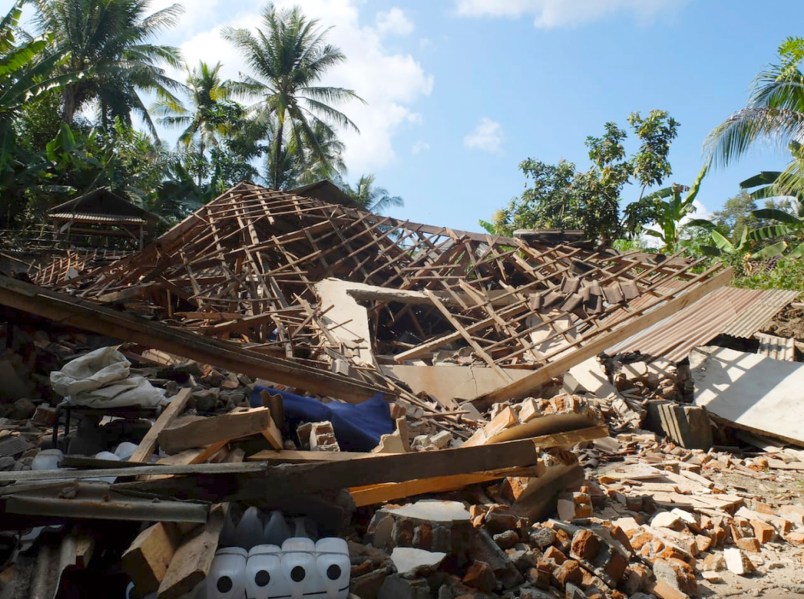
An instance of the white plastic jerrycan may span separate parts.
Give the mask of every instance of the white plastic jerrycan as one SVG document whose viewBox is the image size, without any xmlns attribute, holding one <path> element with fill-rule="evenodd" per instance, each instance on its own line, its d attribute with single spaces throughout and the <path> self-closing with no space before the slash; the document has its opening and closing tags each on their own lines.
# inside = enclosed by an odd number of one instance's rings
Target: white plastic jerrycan
<svg viewBox="0 0 804 599">
<path fill-rule="evenodd" d="M 248 551 L 238 547 L 230 547 L 217 550 L 206 581 L 206 599 L 243 599 L 245 595 L 245 576 Z"/>
<path fill-rule="evenodd" d="M 263 525 L 259 515 L 257 508 L 252 506 L 245 510 L 235 532 L 235 545 L 248 551 L 253 547 L 262 543 L 263 533 Z"/>
<path fill-rule="evenodd" d="M 323 538 L 316 543 L 317 561 L 319 575 L 322 581 L 326 599 L 347 599 L 349 594 L 351 562 L 349 555 L 347 542 L 340 538 Z"/>
<path fill-rule="evenodd" d="M 281 546 L 284 541 L 291 537 L 290 530 L 281 511 L 275 510 L 270 513 L 268 521 L 265 525 L 263 532 L 263 544 Z"/>
<path fill-rule="evenodd" d="M 323 581 L 319 574 L 315 551 L 315 543 L 309 538 L 292 537 L 284 542 L 282 546 L 282 569 L 289 583 L 291 599 L 302 599 L 303 596 L 313 594 L 319 596 L 324 592 Z"/>
<path fill-rule="evenodd" d="M 266 544 L 253 547 L 249 552 L 246 567 L 246 599 L 267 599 L 273 597 L 289 597 L 291 593 L 289 581 L 282 568 L 281 555 L 281 550 L 279 546 Z"/>
</svg>

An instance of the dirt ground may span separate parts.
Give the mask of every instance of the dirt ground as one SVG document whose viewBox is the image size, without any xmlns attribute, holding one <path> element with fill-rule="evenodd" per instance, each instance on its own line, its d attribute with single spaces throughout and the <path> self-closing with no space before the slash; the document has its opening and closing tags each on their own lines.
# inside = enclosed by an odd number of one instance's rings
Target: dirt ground
<svg viewBox="0 0 804 599">
<path fill-rule="evenodd" d="M 714 583 L 699 580 L 699 587 L 702 597 L 761 597 L 769 599 L 785 599 L 791 597 L 804 597 L 804 549 L 792 547 L 786 543 L 771 542 L 763 546 L 759 554 L 750 554 L 750 558 L 758 570 L 748 577 L 738 576 L 726 570 L 717 573 L 722 577 L 722 582 Z M 762 480 L 737 472 L 714 473 L 711 477 L 717 486 L 728 487 L 747 496 L 763 498 L 768 501 L 785 503 L 794 502 L 804 494 L 804 473 L 779 473 L 771 480 Z"/>
<path fill-rule="evenodd" d="M 769 325 L 764 328 L 762 332 L 786 338 L 792 337 L 799 341 L 804 341 L 804 308 L 796 307 L 790 305 L 777 315 Z"/>
</svg>

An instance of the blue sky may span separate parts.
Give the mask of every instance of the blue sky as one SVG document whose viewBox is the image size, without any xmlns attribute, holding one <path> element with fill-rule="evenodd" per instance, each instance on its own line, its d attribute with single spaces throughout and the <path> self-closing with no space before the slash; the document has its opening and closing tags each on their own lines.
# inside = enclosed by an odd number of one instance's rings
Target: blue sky
<svg viewBox="0 0 804 599">
<path fill-rule="evenodd" d="M 342 107 L 361 128 L 361 135 L 346 134 L 348 181 L 374 172 L 380 185 L 405 199 L 405 208 L 392 209 L 392 216 L 468 230 L 479 230 L 478 219 L 486 219 L 524 189 L 525 181 L 517 166 L 526 156 L 552 163 L 564 158 L 586 168 L 585 137 L 602 133 L 606 120 L 625 126 L 629 112 L 663 108 L 682 124 L 671 152 L 672 182 L 691 183 L 702 164 L 702 143 L 710 130 L 745 102 L 753 76 L 774 59 L 778 44 L 787 36 L 804 34 L 794 24 L 804 22 L 804 1 L 778 0 L 770 5 L 744 0 L 390 0 L 277 0 L 279 5 L 297 4 L 331 30 L 328 38 L 343 49 L 349 59 L 324 82 L 351 87 L 369 102 Z M 159 40 L 180 46 L 188 63 L 223 61 L 226 76 L 234 78 L 247 67 L 218 31 L 221 25 L 256 27 L 261 3 L 251 0 L 185 0 L 186 12 L 179 27 Z M 783 167 L 785 153 L 766 146 L 752 153 L 731 168 L 710 173 L 701 190 L 699 215 L 717 209 L 738 190 L 738 182 L 758 171 Z M 152 8 L 168 6 L 172 0 L 152 0 Z M 636 190 L 626 189 L 625 198 L 636 196 Z"/>
</svg>

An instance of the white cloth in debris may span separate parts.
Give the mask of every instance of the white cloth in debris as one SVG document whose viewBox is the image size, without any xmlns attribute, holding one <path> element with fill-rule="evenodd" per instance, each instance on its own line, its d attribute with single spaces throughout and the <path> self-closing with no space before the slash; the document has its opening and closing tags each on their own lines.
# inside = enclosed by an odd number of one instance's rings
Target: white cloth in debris
<svg viewBox="0 0 804 599">
<path fill-rule="evenodd" d="M 108 408 L 137 406 L 152 407 L 165 403 L 164 390 L 153 387 L 147 379 L 141 376 L 130 376 L 130 363 L 116 347 L 104 347 L 72 360 L 59 371 L 51 372 L 50 378 L 53 389 L 74 404 L 94 408 Z"/>
</svg>

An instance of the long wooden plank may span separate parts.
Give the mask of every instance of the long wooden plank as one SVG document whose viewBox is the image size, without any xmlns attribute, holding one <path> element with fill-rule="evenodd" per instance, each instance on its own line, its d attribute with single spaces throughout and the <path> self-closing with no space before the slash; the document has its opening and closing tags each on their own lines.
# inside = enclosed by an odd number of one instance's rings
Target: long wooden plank
<svg viewBox="0 0 804 599">
<path fill-rule="evenodd" d="M 371 459 L 303 464 L 284 464 L 276 466 L 253 464 L 258 470 L 238 475 L 217 469 L 214 474 L 201 474 L 204 470 L 213 472 L 212 465 L 182 467 L 195 469 L 199 474 L 185 479 L 177 477 L 155 481 L 117 484 L 114 489 L 150 493 L 158 496 L 173 497 L 179 496 L 189 499 L 202 499 L 206 501 L 261 500 L 270 501 L 289 495 L 300 495 L 338 489 L 386 483 L 396 483 L 419 479 L 493 471 L 501 469 L 534 466 L 539 458 L 537 448 L 570 446 L 580 441 L 608 436 L 608 427 L 599 426 L 574 431 L 491 445 L 391 455 L 380 454 Z"/>
<path fill-rule="evenodd" d="M 272 424 L 270 410 L 266 408 L 237 410 L 224 415 L 205 417 L 198 417 L 184 423 L 178 423 L 159 432 L 158 441 L 162 450 L 169 454 L 174 454 L 189 449 L 211 445 L 230 440 L 253 435 L 260 434 Z"/>
<path fill-rule="evenodd" d="M 179 546 L 179 531 L 169 523 L 160 522 L 151 526 L 140 533 L 123 555 L 121 561 L 123 569 L 135 585 L 136 590 L 143 595 L 156 592 L 168 569 L 176 551 Z"/>
<path fill-rule="evenodd" d="M 446 492 L 460 489 L 470 485 L 488 482 L 511 476 L 537 476 L 534 468 L 515 468 L 476 474 L 464 474 L 433 478 L 420 479 L 399 483 L 391 483 L 350 488 L 349 492 L 357 507 L 379 504 L 396 499 L 413 497 L 417 495 Z"/>
<path fill-rule="evenodd" d="M 444 492 L 459 489 L 472 484 L 477 484 L 511 476 L 535 477 L 536 473 L 528 468 L 514 468 L 480 473 L 454 475 L 432 478 L 424 478 L 406 482 L 364 486 L 351 488 L 349 491 L 358 507 L 380 503 L 404 497 L 409 497 L 420 494 Z M 559 440 L 568 445 L 604 437 L 608 435 L 608 429 L 604 426 L 597 426 L 573 431 L 561 437 L 554 437 L 550 435 L 543 435 L 529 439 L 539 447 L 544 448 L 559 446 L 550 444 Z M 465 444 L 464 447 L 471 447 Z"/>
<path fill-rule="evenodd" d="M 184 409 L 192 394 L 192 389 L 181 389 L 177 395 L 172 399 L 170 403 L 162 412 L 159 417 L 151 428 L 146 434 L 128 461 L 133 462 L 145 463 L 155 451 L 160 433 L 173 422 Z"/>
<path fill-rule="evenodd" d="M 51 319 L 63 325 L 75 327 L 150 347 L 223 368 L 230 371 L 264 379 L 352 402 L 360 402 L 379 392 L 387 390 L 351 378 L 310 367 L 293 361 L 257 353 L 230 342 L 208 338 L 130 314 L 109 309 L 90 302 L 48 290 L 4 276 L 0 276 L 0 304 L 19 310 Z"/>
<path fill-rule="evenodd" d="M 210 512 L 209 520 L 200 532 L 177 549 L 158 589 L 157 599 L 178 599 L 191 592 L 209 573 L 222 530 L 225 522 L 228 505 L 216 505 Z"/>
<path fill-rule="evenodd" d="M 274 451 L 273 450 L 266 450 L 255 453 L 245 459 L 247 461 L 261 461 L 281 463 L 302 463 L 317 462 L 346 461 L 358 459 L 372 459 L 384 454 L 356 452 L 301 451 L 291 450 Z"/>
<path fill-rule="evenodd" d="M 691 304 L 712 291 L 729 283 L 733 275 L 733 269 L 729 268 L 709 279 L 703 282 L 689 291 L 640 316 L 583 346 L 579 347 L 560 358 L 538 369 L 526 377 L 471 401 L 477 407 L 487 406 L 498 402 L 525 397 L 555 377 L 564 373 L 574 366 L 673 314 Z"/>
</svg>

